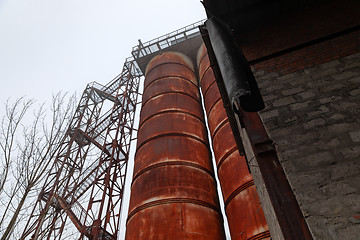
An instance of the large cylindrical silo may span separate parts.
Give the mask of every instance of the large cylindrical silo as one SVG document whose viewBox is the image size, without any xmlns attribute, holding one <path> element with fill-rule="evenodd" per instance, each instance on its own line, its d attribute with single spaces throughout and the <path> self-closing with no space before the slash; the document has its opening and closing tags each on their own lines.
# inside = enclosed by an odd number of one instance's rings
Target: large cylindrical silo
<svg viewBox="0 0 360 240">
<path fill-rule="evenodd" d="M 167 52 L 153 58 L 147 66 L 137 146 L 126 233 L 126 240 L 136 240 L 143 239 L 150 240 L 179 239 L 218 240 L 225 239 L 222 218 L 219 208 L 218 199 L 204 120 L 198 88 L 198 84 L 191 61 L 184 55 L 172 52 Z"/>
<path fill-rule="evenodd" d="M 204 100 L 208 123 L 213 144 L 213 148 L 217 167 L 218 175 L 224 199 L 226 213 L 232 240 L 255 239 L 269 239 L 270 235 L 268 229 L 251 174 L 249 173 L 245 158 L 239 154 L 223 104 L 209 60 L 204 44 L 200 49 L 198 56 L 199 78 Z"/>
</svg>

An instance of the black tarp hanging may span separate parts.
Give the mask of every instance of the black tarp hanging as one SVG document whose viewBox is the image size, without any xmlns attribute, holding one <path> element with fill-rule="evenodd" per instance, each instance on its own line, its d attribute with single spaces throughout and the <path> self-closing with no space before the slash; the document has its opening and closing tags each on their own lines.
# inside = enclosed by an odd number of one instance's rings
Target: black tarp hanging
<svg viewBox="0 0 360 240">
<path fill-rule="evenodd" d="M 262 110 L 265 106 L 254 76 L 247 61 L 242 52 L 233 41 L 233 38 L 229 30 L 220 22 L 215 17 L 211 17 L 205 22 L 205 26 L 208 32 L 210 40 L 224 83 L 229 101 L 234 107 L 237 102 L 244 111 L 251 112 L 256 112 Z"/>
</svg>

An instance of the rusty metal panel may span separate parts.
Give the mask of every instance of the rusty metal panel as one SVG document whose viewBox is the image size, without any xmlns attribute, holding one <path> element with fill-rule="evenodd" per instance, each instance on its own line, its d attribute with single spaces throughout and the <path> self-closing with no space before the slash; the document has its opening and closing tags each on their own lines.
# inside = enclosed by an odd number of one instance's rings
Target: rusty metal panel
<svg viewBox="0 0 360 240">
<path fill-rule="evenodd" d="M 199 102 L 199 93 L 196 87 L 197 85 L 190 81 L 188 81 L 178 77 L 168 77 L 166 78 L 161 78 L 154 81 L 150 84 L 146 86 L 143 97 L 143 105 L 145 108 L 145 103 L 151 99 L 160 95 L 163 95 L 167 93 L 178 94 L 188 95 L 188 96 L 193 98 L 195 101 Z"/>
<path fill-rule="evenodd" d="M 210 130 L 212 138 L 213 138 L 216 133 L 217 132 L 226 124 L 228 124 L 226 112 L 224 110 L 223 104 L 221 100 L 212 105 L 212 106 L 211 110 L 208 115 L 208 123 Z"/>
<path fill-rule="evenodd" d="M 212 137 L 213 147 L 218 173 L 224 199 L 226 213 L 232 240 L 253 239 L 270 239 L 270 235 L 265 218 L 263 213 L 252 177 L 248 170 L 245 158 L 239 154 L 223 104 L 207 54 L 205 46 L 201 46 L 198 56 L 199 76 L 201 88 L 203 94 L 210 132 Z"/>
<path fill-rule="evenodd" d="M 259 199 L 256 190 L 255 185 L 251 185 L 238 193 L 234 197 L 227 205 L 226 210 L 228 219 L 236 219 L 236 221 L 229 221 L 229 229 L 238 229 L 236 236 L 232 237 L 232 239 L 237 240 L 249 239 L 250 240 L 266 239 L 270 239 L 270 234 L 266 223 L 264 224 L 265 218 L 259 202 L 254 200 Z M 238 227 L 241 226 L 241 228 Z"/>
<path fill-rule="evenodd" d="M 212 239 L 217 240 L 226 239 L 222 237 L 223 233 L 216 222 L 218 221 L 218 216 L 211 214 L 207 214 L 206 211 L 207 207 L 194 204 L 178 203 L 172 203 L 170 204 L 156 205 L 150 208 L 146 208 L 139 212 L 129 219 L 127 226 L 127 234 L 126 239 L 143 240 L 154 239 L 158 240 L 181 239 Z M 199 229 L 206 229 L 207 237 L 203 232 Z M 205 216 L 200 218 L 199 216 Z M 185 231 L 188 234 L 184 234 Z"/>
<path fill-rule="evenodd" d="M 182 54 L 166 52 L 152 59 L 147 68 L 143 98 L 143 106 L 140 117 L 140 123 L 137 148 L 135 159 L 133 180 L 132 184 L 126 236 L 126 240 L 133 240 L 144 239 L 148 240 L 175 239 L 203 239 L 218 240 L 225 239 L 222 218 L 219 206 L 215 180 L 212 167 L 206 128 L 202 111 L 197 81 L 191 61 Z"/>
</svg>

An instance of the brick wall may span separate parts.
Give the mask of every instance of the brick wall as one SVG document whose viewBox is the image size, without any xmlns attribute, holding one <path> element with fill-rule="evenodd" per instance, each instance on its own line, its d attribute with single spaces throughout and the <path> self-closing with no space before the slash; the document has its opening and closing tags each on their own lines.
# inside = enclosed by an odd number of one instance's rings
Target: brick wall
<svg viewBox="0 0 360 240">
<path fill-rule="evenodd" d="M 349 32 L 345 34 L 332 38 L 325 40 L 327 41 L 318 42 L 307 47 L 301 48 L 295 51 L 272 58 L 271 59 L 254 64 L 253 67 L 255 71 L 274 72 L 278 72 L 282 75 L 297 71 L 298 70 L 303 69 L 326 62 L 359 52 L 360 50 L 360 30 L 357 31 Z"/>
<path fill-rule="evenodd" d="M 266 109 L 262 111 L 260 115 L 271 138 L 275 141 L 284 170 L 293 189 L 310 229 L 315 239 L 359 239 L 360 229 L 360 52 L 360 32 L 355 32 L 311 46 L 256 64 L 253 69 L 266 104 Z"/>
</svg>

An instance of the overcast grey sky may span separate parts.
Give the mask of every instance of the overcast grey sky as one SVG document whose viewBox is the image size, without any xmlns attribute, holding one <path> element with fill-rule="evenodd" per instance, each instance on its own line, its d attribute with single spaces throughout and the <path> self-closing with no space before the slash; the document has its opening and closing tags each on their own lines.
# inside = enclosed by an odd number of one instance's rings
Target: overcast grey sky
<svg viewBox="0 0 360 240">
<path fill-rule="evenodd" d="M 139 0 L 135 1 L 111 0 L 0 0 L 0 68 L 1 94 L 0 98 L 1 106 L 8 97 L 15 98 L 25 95 L 31 98 L 36 98 L 42 101 L 50 98 L 53 92 L 64 91 L 81 93 L 87 84 L 92 81 L 106 84 L 121 71 L 125 58 L 130 56 L 131 47 L 138 44 L 138 38 L 144 42 L 152 39 L 205 18 L 205 13 L 200 1 L 189 0 L 173 1 L 158 0 L 154 1 Z"/>
</svg>

